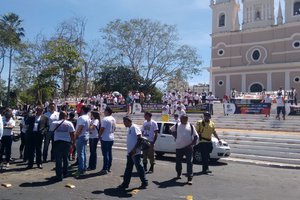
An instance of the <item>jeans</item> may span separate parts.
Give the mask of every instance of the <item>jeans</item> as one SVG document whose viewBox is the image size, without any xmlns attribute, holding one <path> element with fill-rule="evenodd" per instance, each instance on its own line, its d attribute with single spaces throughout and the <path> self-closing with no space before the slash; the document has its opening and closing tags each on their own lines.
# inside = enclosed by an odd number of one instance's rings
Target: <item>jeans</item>
<svg viewBox="0 0 300 200">
<path fill-rule="evenodd" d="M 5 150 L 5 160 L 8 164 L 9 163 L 11 156 L 12 139 L 12 136 L 3 136 L 2 139 L 1 143 L 2 143 L 0 150 L 0 162 L 1 164 L 3 160 L 3 156 Z"/>
<path fill-rule="evenodd" d="M 114 141 L 105 141 L 101 140 L 101 147 L 103 158 L 103 166 L 102 170 L 110 170 L 112 163 L 112 148 Z"/>
<path fill-rule="evenodd" d="M 144 169 L 142 165 L 141 155 L 140 154 L 138 155 L 131 156 L 127 155 L 127 161 L 125 170 L 124 174 L 123 183 L 121 183 L 125 186 L 129 186 L 129 185 L 131 178 L 134 164 L 136 168 L 140 179 L 142 183 L 142 184 L 146 185 L 148 184 L 148 180 L 146 178 Z"/>
<path fill-rule="evenodd" d="M 97 163 L 97 146 L 99 139 L 97 138 L 90 138 L 89 141 L 90 154 L 89 163 L 88 167 L 91 169 L 96 169 Z"/>
<path fill-rule="evenodd" d="M 86 138 L 82 136 L 83 137 L 79 137 L 76 141 L 77 148 L 78 162 L 78 170 L 79 172 L 83 172 L 86 171 L 86 150 L 88 139 L 86 139 Z"/>
<path fill-rule="evenodd" d="M 193 148 L 191 147 L 187 147 L 180 149 L 176 149 L 176 171 L 179 176 L 182 174 L 182 166 L 183 156 L 187 157 L 186 158 L 187 168 L 187 177 L 191 180 L 193 176 Z"/>
<path fill-rule="evenodd" d="M 47 161 L 48 151 L 49 146 L 50 144 L 50 140 L 52 145 L 51 152 L 51 160 L 54 160 L 53 142 L 54 140 L 54 133 L 53 131 L 49 131 L 47 132 L 46 132 L 44 140 L 43 155 L 43 161 Z"/>
<path fill-rule="evenodd" d="M 58 179 L 62 179 L 67 175 L 68 165 L 68 155 L 70 150 L 70 146 L 71 146 L 70 142 L 62 141 L 55 141 L 54 143 L 55 161 L 56 162 L 55 165 L 56 175 Z"/>
</svg>

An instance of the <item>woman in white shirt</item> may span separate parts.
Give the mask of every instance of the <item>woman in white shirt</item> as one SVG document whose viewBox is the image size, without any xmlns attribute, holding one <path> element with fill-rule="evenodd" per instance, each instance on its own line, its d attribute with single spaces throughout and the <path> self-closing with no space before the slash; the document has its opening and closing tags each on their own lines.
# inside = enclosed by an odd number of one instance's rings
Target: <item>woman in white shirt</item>
<svg viewBox="0 0 300 200">
<path fill-rule="evenodd" d="M 88 170 L 95 170 L 97 165 L 97 146 L 99 139 L 100 118 L 100 114 L 98 112 L 94 111 L 92 112 L 91 113 L 91 118 L 92 120 L 90 126 L 89 146 L 90 150 L 90 154 L 89 161 Z"/>
<path fill-rule="evenodd" d="M 0 151 L 0 162 L 2 165 L 3 159 L 3 155 L 5 151 L 5 157 L 6 167 L 9 167 L 9 164 L 11 156 L 12 139 L 13 135 L 13 129 L 15 126 L 15 122 L 12 116 L 13 116 L 12 112 L 10 109 L 5 111 L 3 119 L 3 133 L 1 141 L 2 143 Z"/>
</svg>

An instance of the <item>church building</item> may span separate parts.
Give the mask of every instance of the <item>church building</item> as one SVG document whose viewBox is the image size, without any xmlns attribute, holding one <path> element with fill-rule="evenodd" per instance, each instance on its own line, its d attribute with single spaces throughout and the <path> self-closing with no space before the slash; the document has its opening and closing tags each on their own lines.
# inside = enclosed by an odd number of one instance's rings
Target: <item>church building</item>
<svg viewBox="0 0 300 200">
<path fill-rule="evenodd" d="M 275 4 L 274 0 L 242 0 L 241 2 L 237 0 L 211 0 L 210 6 L 212 10 L 212 44 L 210 73 L 211 89 L 216 97 L 221 97 L 225 94 L 229 95 L 232 88 L 240 92 L 261 92 L 264 88 L 268 91 L 276 91 L 281 87 L 285 90 L 290 90 L 292 86 L 300 93 L 300 0 L 280 0 L 278 4 L 278 12 L 275 13 Z M 240 11 L 242 6 L 242 14 Z"/>
</svg>

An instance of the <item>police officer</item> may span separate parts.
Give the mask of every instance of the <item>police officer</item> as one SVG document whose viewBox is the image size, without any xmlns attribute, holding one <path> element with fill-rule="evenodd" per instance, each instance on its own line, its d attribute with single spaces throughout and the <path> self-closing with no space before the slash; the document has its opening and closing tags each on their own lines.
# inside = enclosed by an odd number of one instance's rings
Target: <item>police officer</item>
<svg viewBox="0 0 300 200">
<path fill-rule="evenodd" d="M 212 135 L 214 135 L 218 140 L 221 145 L 222 143 L 220 139 L 215 130 L 215 127 L 214 122 L 211 121 L 211 114 L 208 112 L 203 113 L 204 118 L 203 120 L 199 120 L 196 125 L 196 129 L 199 134 L 200 138 L 199 136 L 200 141 L 198 145 L 194 147 L 200 150 L 202 158 L 202 174 L 207 174 L 212 172 L 209 170 L 209 166 L 210 153 L 211 153 L 213 149 L 212 140 Z"/>
</svg>

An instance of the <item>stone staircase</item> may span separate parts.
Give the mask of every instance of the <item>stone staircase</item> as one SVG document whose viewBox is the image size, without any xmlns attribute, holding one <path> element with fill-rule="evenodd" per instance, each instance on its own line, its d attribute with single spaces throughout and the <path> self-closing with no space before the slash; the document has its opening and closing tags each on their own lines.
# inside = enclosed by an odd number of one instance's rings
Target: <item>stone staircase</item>
<svg viewBox="0 0 300 200">
<path fill-rule="evenodd" d="M 217 129 L 228 129 L 249 130 L 272 131 L 296 132 L 300 132 L 300 126 L 299 122 L 300 116 L 286 116 L 286 120 L 279 120 L 275 119 L 275 110 L 273 109 L 271 113 L 271 117 L 266 117 L 262 114 L 236 114 L 232 115 L 224 116 L 223 111 L 223 104 L 214 104 L 214 115 L 212 116 L 212 120 L 215 124 Z M 143 114 L 132 115 L 133 122 L 141 126 L 144 120 Z M 202 114 L 189 114 L 189 121 L 195 124 L 198 120 L 202 119 Z M 121 113 L 115 113 L 114 116 L 119 124 L 122 124 L 122 117 L 125 115 Z M 157 121 L 161 121 L 161 115 L 158 113 L 153 113 L 153 119 Z"/>
</svg>

